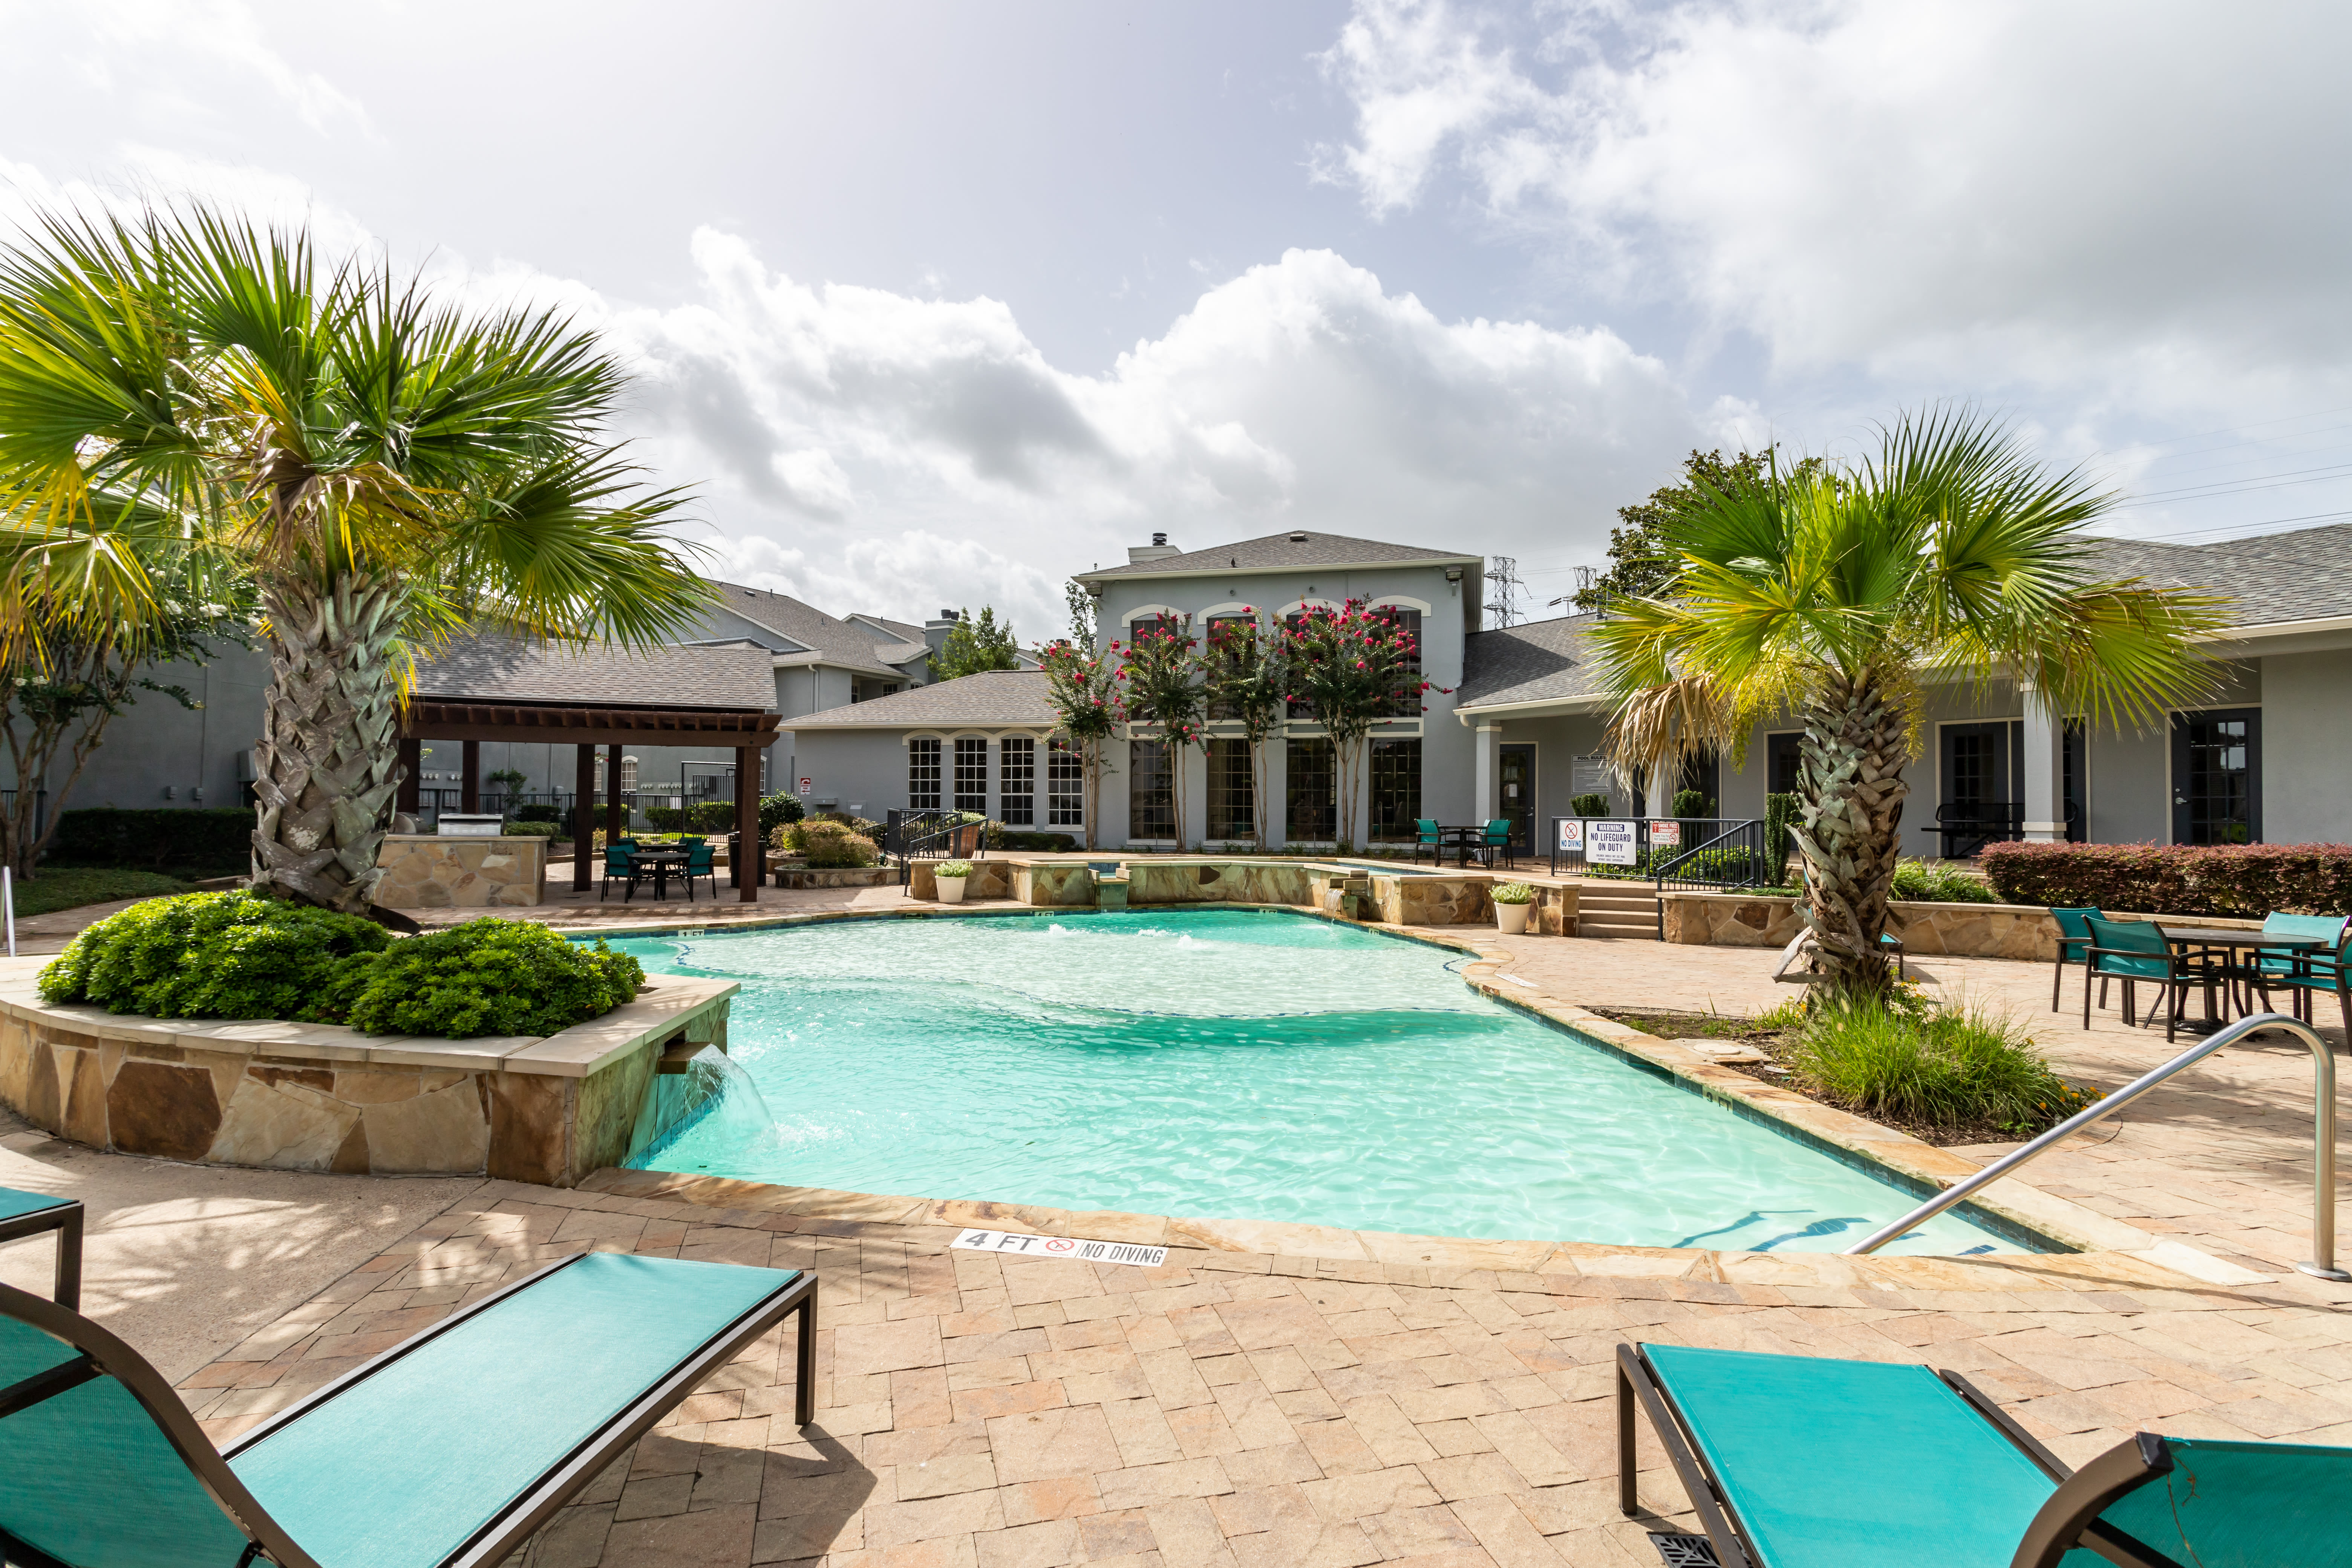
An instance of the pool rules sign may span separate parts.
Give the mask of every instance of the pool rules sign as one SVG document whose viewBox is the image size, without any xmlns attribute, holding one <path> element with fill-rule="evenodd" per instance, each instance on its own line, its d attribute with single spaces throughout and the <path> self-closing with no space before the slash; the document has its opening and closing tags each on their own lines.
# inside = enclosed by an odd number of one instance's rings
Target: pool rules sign
<svg viewBox="0 0 2352 1568">
<path fill-rule="evenodd" d="M 1059 1237 L 1050 1237 L 966 1228 L 951 1244 L 951 1247 L 1028 1257 L 1061 1258 L 1097 1263 L 1112 1263 L 1157 1268 L 1165 1263 L 1167 1247 Z"/>
<path fill-rule="evenodd" d="M 1637 825 L 1633 821 L 1607 819 L 1589 821 L 1585 826 L 1585 856 L 1588 862 L 1630 866 L 1637 863 Z"/>
</svg>

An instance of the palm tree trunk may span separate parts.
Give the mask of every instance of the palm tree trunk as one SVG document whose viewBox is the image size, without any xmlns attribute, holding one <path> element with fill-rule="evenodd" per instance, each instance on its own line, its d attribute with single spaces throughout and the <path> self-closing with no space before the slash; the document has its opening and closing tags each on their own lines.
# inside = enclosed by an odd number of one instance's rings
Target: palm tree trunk
<svg viewBox="0 0 2352 1568">
<path fill-rule="evenodd" d="M 375 864 L 403 774 L 398 753 L 398 692 L 390 658 L 403 607 L 404 586 L 393 576 L 343 574 L 328 589 L 301 580 L 275 582 L 264 589 L 273 679 L 265 697 L 265 728 L 255 752 L 257 822 L 253 837 L 254 889 L 351 913 L 366 914 L 381 874 Z"/>
<path fill-rule="evenodd" d="M 1854 994 L 1884 994 L 1890 985 L 1890 966 L 1879 941 L 1886 924 L 1892 878 L 1899 853 L 1899 824 L 1908 787 L 1899 775 L 1912 759 L 1906 716 L 1871 668 L 1832 676 L 1804 710 L 1803 775 L 1799 815 L 1790 830 L 1807 867 L 1802 915 L 1818 949 L 1827 989 Z"/>
</svg>

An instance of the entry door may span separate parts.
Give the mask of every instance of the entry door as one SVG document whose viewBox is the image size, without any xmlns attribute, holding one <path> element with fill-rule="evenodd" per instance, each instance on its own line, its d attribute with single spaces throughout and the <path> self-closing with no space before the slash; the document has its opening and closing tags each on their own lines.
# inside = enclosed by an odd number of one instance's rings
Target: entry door
<svg viewBox="0 0 2352 1568">
<path fill-rule="evenodd" d="M 2175 714 L 2172 728 L 2173 842 L 2192 845 L 2249 844 L 2262 842 L 2260 710 L 2234 709 Z"/>
<path fill-rule="evenodd" d="M 2005 721 L 1943 725 L 1941 804 L 1963 809 L 1971 816 L 1994 815 L 1983 808 L 2007 805 L 2011 799 L 2008 753 L 2009 726 Z"/>
<path fill-rule="evenodd" d="M 1537 747 L 1529 742 L 1500 745 L 1501 798 L 1499 815 L 1509 820 L 1511 843 L 1517 853 L 1533 855 L 1532 824 L 1534 820 Z"/>
</svg>

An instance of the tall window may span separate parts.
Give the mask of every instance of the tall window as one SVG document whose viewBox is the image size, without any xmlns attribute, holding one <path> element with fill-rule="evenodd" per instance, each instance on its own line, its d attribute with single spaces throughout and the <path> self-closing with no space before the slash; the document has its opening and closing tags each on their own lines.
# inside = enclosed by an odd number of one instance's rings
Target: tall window
<svg viewBox="0 0 2352 1568">
<path fill-rule="evenodd" d="M 1177 835 L 1174 816 L 1170 747 L 1162 741 L 1132 740 L 1130 743 L 1129 779 L 1130 800 L 1129 837 L 1132 840 L 1176 840 Z"/>
<path fill-rule="evenodd" d="M 1286 837 L 1292 844 L 1336 841 L 1336 780 L 1333 749 L 1328 737 L 1286 741 Z"/>
<path fill-rule="evenodd" d="M 1204 625 L 1202 648 L 1204 658 L 1209 657 L 1216 646 L 1215 636 L 1220 628 L 1231 627 L 1235 637 L 1256 637 L 1258 624 L 1255 616 L 1213 616 Z M 1231 702 L 1211 702 L 1206 717 L 1213 721 L 1238 720 L 1241 714 Z"/>
<path fill-rule="evenodd" d="M 1292 701 L 1286 704 L 1286 715 L 1292 720 L 1312 721 L 1315 715 L 1312 703 L 1308 701 Z M 1307 618 L 1307 611 L 1301 610 L 1284 617 L 1284 626 L 1294 628 L 1305 624 Z"/>
<path fill-rule="evenodd" d="M 1409 840 L 1416 837 L 1416 822 L 1421 809 L 1423 742 L 1420 738 L 1373 740 L 1370 748 L 1370 838 L 1376 840 Z"/>
<path fill-rule="evenodd" d="M 940 806 L 941 784 L 940 742 L 936 738 L 913 738 L 909 744 L 908 809 L 917 811 L 936 810 Z"/>
<path fill-rule="evenodd" d="M 956 810 L 986 813 L 988 806 L 988 742 L 983 737 L 961 737 L 954 742 L 954 798 Z"/>
<path fill-rule="evenodd" d="M 1421 639 L 1423 617 L 1421 611 L 1400 606 L 1379 606 L 1370 613 L 1390 623 L 1411 638 L 1413 651 L 1407 663 L 1410 678 L 1409 684 L 1418 685 L 1421 669 Z M 1418 691 L 1410 695 L 1390 700 L 1382 704 L 1381 712 L 1383 717 L 1413 718 L 1421 715 L 1422 700 Z"/>
<path fill-rule="evenodd" d="M 1085 800 L 1083 763 L 1080 754 L 1066 740 L 1050 740 L 1047 753 L 1047 826 L 1083 826 Z"/>
<path fill-rule="evenodd" d="M 1255 838 L 1254 782 L 1249 742 L 1239 739 L 1213 739 L 1208 745 L 1208 837 L 1213 840 L 1243 840 Z"/>
<path fill-rule="evenodd" d="M 1006 738 L 1000 742 L 1000 820 L 1006 826 L 1030 826 L 1034 825 L 1035 743 L 1030 738 Z"/>
</svg>

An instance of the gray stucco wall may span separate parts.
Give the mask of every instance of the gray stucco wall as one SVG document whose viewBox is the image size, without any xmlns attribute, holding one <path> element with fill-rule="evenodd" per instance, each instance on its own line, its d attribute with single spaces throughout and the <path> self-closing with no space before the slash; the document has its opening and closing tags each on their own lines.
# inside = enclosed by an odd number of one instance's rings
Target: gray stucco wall
<svg viewBox="0 0 2352 1568">
<path fill-rule="evenodd" d="M 2263 708 L 2264 837 L 2272 843 L 2352 842 L 2352 649 L 2265 658 L 2263 661 L 2261 691 Z"/>
<path fill-rule="evenodd" d="M 259 735 L 269 665 L 261 652 L 230 647 L 207 665 L 170 664 L 147 672 L 158 685 L 184 687 L 202 707 L 192 712 L 160 693 L 140 692 L 131 705 L 110 722 L 79 780 L 62 800 L 63 808 L 111 805 L 127 808 L 219 807 L 241 805 L 240 769 Z M 68 763 L 62 756 L 50 784 L 54 810 Z M 0 775 L 12 789 L 17 784 L 4 753 L 0 755 Z"/>
</svg>

